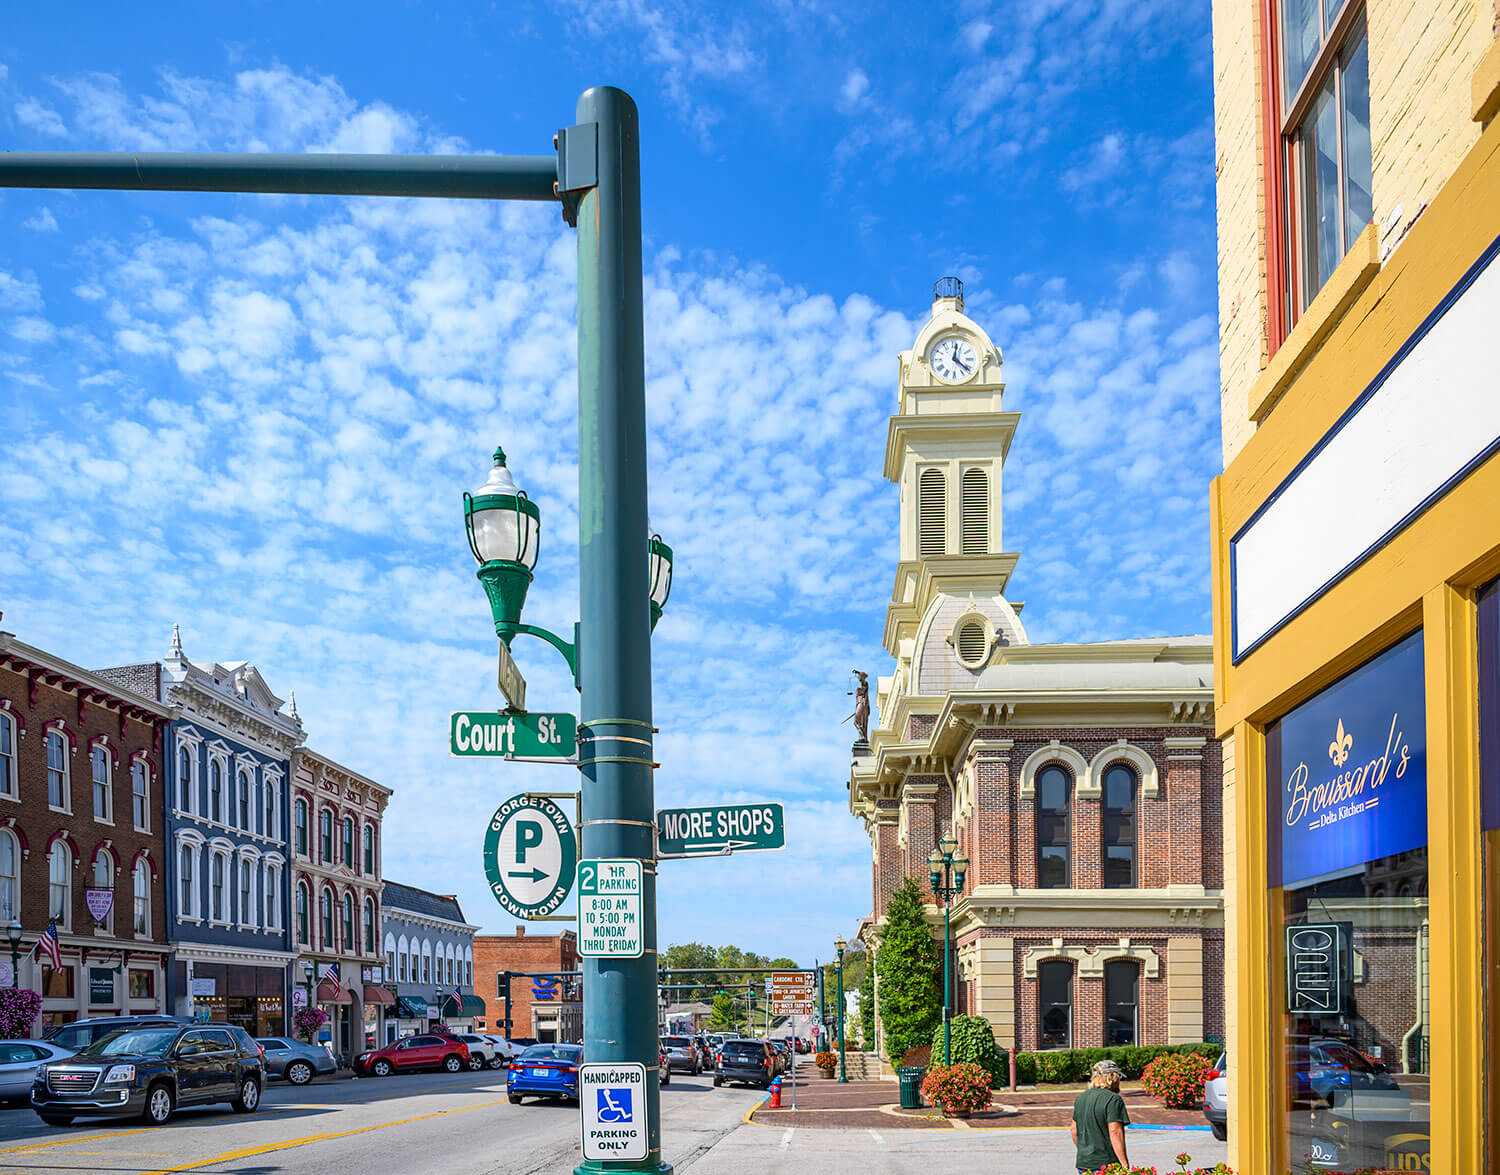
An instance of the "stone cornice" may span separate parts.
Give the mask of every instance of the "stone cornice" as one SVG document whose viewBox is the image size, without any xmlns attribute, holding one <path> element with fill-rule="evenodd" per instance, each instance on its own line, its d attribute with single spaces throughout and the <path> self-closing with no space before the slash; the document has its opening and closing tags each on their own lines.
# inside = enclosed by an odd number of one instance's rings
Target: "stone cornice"
<svg viewBox="0 0 1500 1175">
<path fill-rule="evenodd" d="M 382 810 L 393 793 L 392 789 L 357 772 L 306 746 L 298 746 L 292 754 L 292 770 L 303 767 L 312 775 L 315 784 L 331 779 L 340 789 L 340 795 L 346 798 L 357 798 L 349 795 L 350 791 L 367 793 L 359 801 L 373 803 L 377 812 Z"/>
<path fill-rule="evenodd" d="M 971 594 L 992 596 L 1002 594 L 1019 560 L 1017 553 L 929 556 L 898 562 L 890 604 L 887 610 L 883 644 L 893 657 L 898 656 L 899 640 L 913 636 L 936 595 L 963 597 Z M 1019 612 L 1022 605 L 1011 604 Z"/>
<path fill-rule="evenodd" d="M 181 706 L 183 717 L 197 724 L 213 727 L 220 733 L 252 745 L 272 758 L 287 759 L 305 736 L 301 731 L 268 721 L 266 717 L 232 702 L 210 687 L 206 687 L 189 677 L 168 687 L 168 697 Z"/>
<path fill-rule="evenodd" d="M 1223 925 L 1223 892 L 1198 886 L 1176 886 L 1154 889 L 1019 889 L 1001 885 L 984 885 L 961 897 L 953 911 L 955 934 L 983 927 L 1041 928 L 1072 924 L 1085 928 L 1221 929 Z M 941 909 L 933 907 L 934 915 L 941 922 Z"/>
<path fill-rule="evenodd" d="M 987 449 L 986 442 L 998 441 L 1001 447 L 1000 457 L 1002 464 L 1006 457 L 1021 415 L 1018 411 L 895 414 L 889 420 L 884 472 L 888 480 L 896 481 L 900 478 L 903 452 L 910 438 L 918 434 L 930 437 L 947 435 L 961 440 L 965 445 Z"/>
</svg>

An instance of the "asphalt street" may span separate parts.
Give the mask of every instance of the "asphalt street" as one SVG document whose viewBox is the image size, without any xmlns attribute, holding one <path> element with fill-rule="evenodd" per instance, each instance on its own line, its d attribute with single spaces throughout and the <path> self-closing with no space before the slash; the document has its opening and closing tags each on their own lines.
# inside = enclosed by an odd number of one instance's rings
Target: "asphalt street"
<svg viewBox="0 0 1500 1175">
<path fill-rule="evenodd" d="M 448 1175 L 564 1175 L 579 1161 L 577 1108 L 531 1101 L 512 1107 L 505 1098 L 503 1075 L 433 1073 L 360 1080 L 336 1079 L 295 1090 L 273 1082 L 258 1113 L 246 1117 L 222 1108 L 185 1110 L 166 1128 L 149 1128 L 136 1123 L 84 1120 L 66 1128 L 47 1127 L 27 1108 L 0 1111 L 0 1175 L 94 1173 L 154 1175 L 185 1171 L 247 1175 L 324 1175 L 331 1170 L 367 1175 L 438 1172 Z M 784 1129 L 743 1123 L 744 1116 L 764 1095 L 745 1088 L 714 1089 L 709 1078 L 678 1074 L 663 1094 L 664 1155 L 678 1171 L 701 1175 L 858 1170 L 864 1175 L 927 1175 L 936 1164 L 979 1164 L 978 1170 L 1021 1162 L 1036 1175 L 1069 1171 L 1072 1155 L 1065 1130 L 868 1130 Z M 1226 1148 L 1203 1133 L 1130 1132 L 1131 1157 L 1172 1168 L 1171 1157 L 1184 1149 L 1205 1165 L 1225 1156 Z"/>
</svg>

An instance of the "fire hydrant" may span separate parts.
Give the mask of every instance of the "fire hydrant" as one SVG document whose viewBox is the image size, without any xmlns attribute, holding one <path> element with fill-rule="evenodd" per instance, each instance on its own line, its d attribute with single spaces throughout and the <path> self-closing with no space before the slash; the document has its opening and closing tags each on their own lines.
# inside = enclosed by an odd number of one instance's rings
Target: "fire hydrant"
<svg viewBox="0 0 1500 1175">
<path fill-rule="evenodd" d="M 782 1091 L 781 1082 L 778 1077 L 769 1088 L 770 1095 L 769 1108 L 780 1108 L 782 1100 Z"/>
</svg>

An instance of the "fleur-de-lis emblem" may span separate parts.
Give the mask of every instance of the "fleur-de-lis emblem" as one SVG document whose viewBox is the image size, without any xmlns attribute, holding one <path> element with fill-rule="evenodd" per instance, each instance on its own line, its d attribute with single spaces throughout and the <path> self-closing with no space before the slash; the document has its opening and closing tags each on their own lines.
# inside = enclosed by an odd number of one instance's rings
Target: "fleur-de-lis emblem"
<svg viewBox="0 0 1500 1175">
<path fill-rule="evenodd" d="M 1352 745 L 1352 736 L 1346 733 L 1340 717 L 1335 738 L 1328 748 L 1330 757 L 1335 766 L 1342 766 L 1348 759 Z"/>
</svg>

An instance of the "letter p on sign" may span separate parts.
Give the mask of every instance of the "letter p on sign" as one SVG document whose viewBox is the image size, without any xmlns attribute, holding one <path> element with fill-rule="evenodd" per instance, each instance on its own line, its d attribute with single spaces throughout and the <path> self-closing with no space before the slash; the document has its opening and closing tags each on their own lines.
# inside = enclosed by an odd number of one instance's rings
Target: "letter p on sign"
<svg viewBox="0 0 1500 1175">
<path fill-rule="evenodd" d="M 531 848 L 541 846 L 543 839 L 543 829 L 540 823 L 528 820 L 517 820 L 516 825 L 516 848 L 515 859 L 517 864 L 524 864 L 527 851 Z"/>
</svg>

